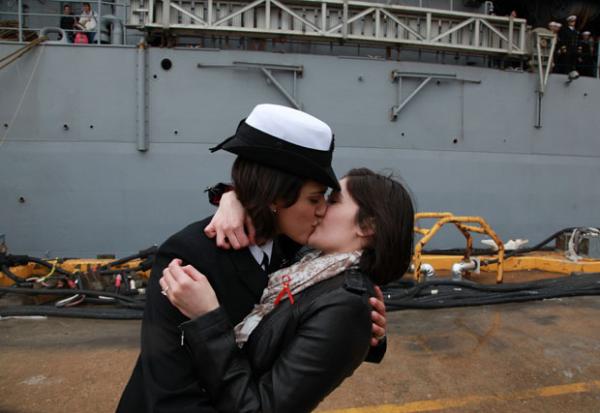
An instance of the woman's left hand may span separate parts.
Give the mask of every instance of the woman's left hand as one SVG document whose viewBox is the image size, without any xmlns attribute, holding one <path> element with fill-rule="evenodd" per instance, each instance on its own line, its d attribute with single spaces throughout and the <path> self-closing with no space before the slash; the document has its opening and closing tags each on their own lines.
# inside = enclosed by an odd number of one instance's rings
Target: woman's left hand
<svg viewBox="0 0 600 413">
<path fill-rule="evenodd" d="M 204 275 L 190 265 L 186 266 L 181 266 L 181 260 L 175 258 L 163 271 L 163 275 L 159 281 L 163 293 L 176 308 L 187 317 L 191 319 L 201 316 L 219 307 L 219 302 L 213 289 Z"/>
<path fill-rule="evenodd" d="M 370 297 L 370 303 L 373 309 L 371 315 L 373 323 L 372 326 L 372 331 L 371 346 L 377 346 L 381 340 L 385 337 L 386 333 L 386 311 L 385 307 L 383 294 L 381 290 L 378 286 L 375 286 L 376 297 Z"/>
</svg>

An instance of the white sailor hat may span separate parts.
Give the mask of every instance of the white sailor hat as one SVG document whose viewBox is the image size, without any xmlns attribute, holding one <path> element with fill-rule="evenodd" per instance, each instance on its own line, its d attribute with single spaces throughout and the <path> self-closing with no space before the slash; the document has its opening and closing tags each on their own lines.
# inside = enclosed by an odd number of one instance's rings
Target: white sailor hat
<svg viewBox="0 0 600 413">
<path fill-rule="evenodd" d="M 287 107 L 273 104 L 259 104 L 251 112 L 248 117 L 239 123 L 236 133 L 210 150 L 214 152 L 221 149 L 235 154 L 243 158 L 299 176 L 317 181 L 335 189 L 340 189 L 339 184 L 331 165 L 334 146 L 334 139 L 331 129 L 326 123 L 307 113 Z"/>
<path fill-rule="evenodd" d="M 554 21 L 552 21 L 548 23 L 548 26 L 551 27 L 559 27 L 563 26 L 559 23 Z"/>
<path fill-rule="evenodd" d="M 566 20 L 569 21 L 575 21 L 577 20 L 577 16 L 575 15 L 571 15 L 567 17 Z"/>
<path fill-rule="evenodd" d="M 589 35 L 587 36 L 591 35 L 591 32 L 590 31 L 586 31 L 582 32 L 582 35 Z"/>
</svg>

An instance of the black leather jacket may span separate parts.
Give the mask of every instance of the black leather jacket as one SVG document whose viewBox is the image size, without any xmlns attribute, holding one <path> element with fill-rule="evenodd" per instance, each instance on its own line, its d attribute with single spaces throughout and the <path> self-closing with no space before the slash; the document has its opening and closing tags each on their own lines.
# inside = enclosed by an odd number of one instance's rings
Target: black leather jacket
<svg viewBox="0 0 600 413">
<path fill-rule="evenodd" d="M 220 412 L 242 413 L 259 412 L 308 412 L 314 409 L 322 399 L 332 391 L 360 365 L 369 350 L 371 334 L 371 307 L 367 299 L 374 294 L 373 286 L 367 277 L 355 271 L 349 271 L 315 285 L 297 295 L 293 306 L 287 299 L 264 318 L 241 350 L 237 347 L 232 327 L 224 310 L 220 308 L 199 318 L 180 324 L 186 346 L 200 376 L 200 383 L 208 393 L 215 408 Z"/>
</svg>

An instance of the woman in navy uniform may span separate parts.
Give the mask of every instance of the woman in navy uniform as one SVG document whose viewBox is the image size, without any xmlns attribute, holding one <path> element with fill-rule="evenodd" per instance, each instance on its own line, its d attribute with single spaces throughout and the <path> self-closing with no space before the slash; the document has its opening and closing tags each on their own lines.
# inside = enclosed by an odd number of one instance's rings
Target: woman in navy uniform
<svg viewBox="0 0 600 413">
<path fill-rule="evenodd" d="M 257 214 L 272 214 L 271 206 L 276 203 L 280 206 L 276 213 L 277 221 L 265 226 L 266 218 L 256 229 L 257 244 L 240 250 L 228 250 L 217 247 L 215 241 L 203 233 L 211 218 L 192 224 L 169 238 L 159 249 L 147 286 L 147 297 L 141 335 L 141 352 L 116 411 L 125 413 L 138 412 L 217 412 L 213 400 L 198 379 L 212 368 L 212 364 L 199 363 L 184 346 L 185 342 L 180 325 L 190 319 L 170 303 L 159 283 L 164 269 L 175 259 L 202 272 L 214 291 L 224 315 L 230 323 L 237 324 L 247 315 L 259 301 L 268 280 L 267 274 L 293 262 L 300 247 L 306 243 L 310 235 L 323 217 L 327 208 L 324 197 L 327 187 L 338 189 L 339 185 L 331 166 L 334 144 L 332 130 L 323 122 L 303 112 L 277 105 L 258 105 L 245 120 L 240 123 L 235 134 L 212 150 L 222 149 L 238 155 L 232 171 L 233 182 L 240 199 L 259 192 L 260 203 L 246 206 Z M 378 362 L 385 352 L 385 340 L 381 340 L 370 352 L 366 359 Z M 385 321 L 380 314 L 372 318 L 384 327 Z M 384 315 L 383 303 L 379 302 L 374 308 Z M 372 328 L 381 337 L 381 326 Z M 261 175 L 263 179 L 254 179 L 252 174 Z"/>
</svg>

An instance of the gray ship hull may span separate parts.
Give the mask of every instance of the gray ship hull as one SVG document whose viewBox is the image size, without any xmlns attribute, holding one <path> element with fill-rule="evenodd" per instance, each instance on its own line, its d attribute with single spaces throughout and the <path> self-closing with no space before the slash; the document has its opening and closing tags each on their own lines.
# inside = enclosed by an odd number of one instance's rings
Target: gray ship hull
<svg viewBox="0 0 600 413">
<path fill-rule="evenodd" d="M 600 81 L 583 77 L 567 85 L 565 75 L 551 75 L 542 104 L 542 128 L 536 128 L 536 74 L 463 66 L 298 54 L 188 49 L 147 49 L 143 87 L 138 81 L 144 72 L 139 66 L 139 52 L 135 47 L 45 45 L 0 71 L 0 140 L 7 135 L 0 147 L 0 228 L 12 252 L 43 256 L 94 256 L 100 253 L 126 254 L 160 242 L 186 224 L 214 212 L 202 190 L 214 182 L 227 181 L 232 155 L 210 154 L 207 148 L 233 133 L 239 120 L 258 102 L 291 103 L 259 70 L 231 65 L 237 62 L 302 66 L 303 72 L 296 82 L 296 98 L 304 110 L 330 123 L 336 135 L 335 170 L 341 175 L 352 167 L 365 166 L 378 170 L 389 170 L 401 176 L 412 189 L 419 211 L 450 211 L 459 215 L 482 215 L 504 240 L 519 237 L 537 241 L 566 226 L 598 226 L 600 198 L 600 115 Z M 476 83 L 448 80 L 430 82 L 399 112 L 397 121 L 390 120 L 390 111 L 411 93 L 421 80 L 405 78 L 400 84 L 391 81 L 391 71 L 452 75 Z M 460 246 L 461 238 L 448 229 L 433 246 Z M 291 72 L 273 72 L 276 79 L 291 94 L 294 88 Z M 18 48 L 17 44 L 0 44 L 0 57 Z M 167 71 L 160 67 L 162 58 L 170 58 L 173 67 Z M 147 151 L 138 150 L 147 137 Z"/>
</svg>

